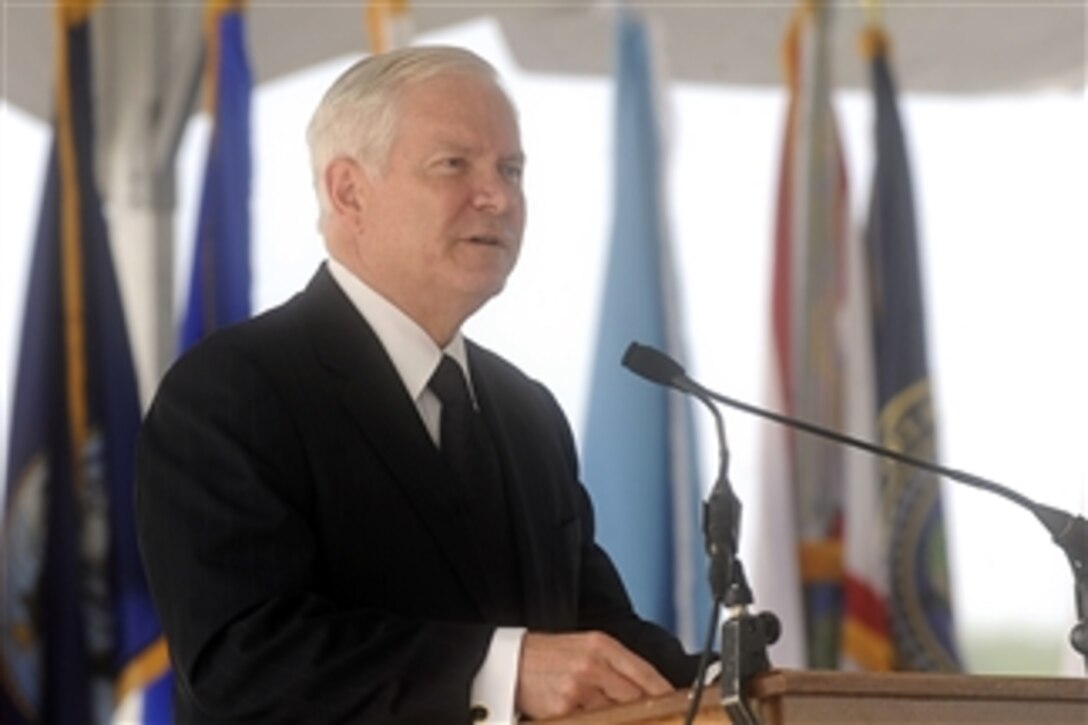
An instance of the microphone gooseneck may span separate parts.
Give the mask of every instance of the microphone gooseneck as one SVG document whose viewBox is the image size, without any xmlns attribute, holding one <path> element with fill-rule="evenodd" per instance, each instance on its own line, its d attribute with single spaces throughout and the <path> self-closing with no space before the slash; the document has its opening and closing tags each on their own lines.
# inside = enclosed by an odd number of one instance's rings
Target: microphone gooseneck
<svg viewBox="0 0 1088 725">
<path fill-rule="evenodd" d="M 703 397 L 811 434 L 946 477 L 957 482 L 990 492 L 1015 503 L 1031 512 L 1049 532 L 1053 540 L 1069 559 L 1077 585 L 1077 615 L 1082 620 L 1088 619 L 1088 520 L 1042 504 L 1004 485 L 977 475 L 918 458 L 825 428 L 796 418 L 773 412 L 710 390 L 700 385 L 685 375 L 688 384 L 696 388 Z"/>
<path fill-rule="evenodd" d="M 977 475 L 918 458 L 729 397 L 708 389 L 688 377 L 683 368 L 664 353 L 651 347 L 632 343 L 624 360 L 625 366 L 630 356 L 638 367 L 627 366 L 644 377 L 692 394 L 704 401 L 715 401 L 745 412 L 854 448 L 903 463 L 1000 496 L 1028 510 L 1040 521 L 1069 560 L 1074 575 L 1076 604 L 1078 621 L 1070 638 L 1073 647 L 1084 659 L 1088 671 L 1088 521 L 1083 516 L 1075 515 L 1041 504 L 1008 487 Z M 669 382 L 660 380 L 663 375 Z"/>
<path fill-rule="evenodd" d="M 710 411 L 715 421 L 719 454 L 718 476 L 710 493 L 703 505 L 703 519 L 706 548 L 710 558 L 710 586 L 715 602 L 730 605 L 741 603 L 728 601 L 727 594 L 733 579 L 734 560 L 738 549 L 740 518 L 742 506 L 732 489 L 728 476 L 729 455 L 723 417 L 713 401 L 700 386 L 688 377 L 683 367 L 675 360 L 655 348 L 632 342 L 628 347 L 622 359 L 622 364 L 636 374 L 652 382 L 692 395 Z M 746 604 L 752 602 L 749 592 Z"/>
<path fill-rule="evenodd" d="M 705 546 L 709 561 L 708 574 L 713 603 L 702 654 L 685 721 L 692 723 L 700 702 L 720 609 L 724 605 L 731 614 L 722 627 L 722 669 L 720 678 L 721 704 L 733 723 L 755 725 L 760 721 L 747 702 L 745 688 L 750 677 L 771 668 L 766 648 L 778 639 L 780 629 L 777 617 L 767 612 L 754 615 L 747 610 L 754 600 L 743 567 L 737 556 L 742 506 L 728 479 L 729 454 L 722 415 L 709 392 L 689 377 L 679 363 L 657 349 L 631 342 L 621 361 L 628 369 L 651 382 L 691 395 L 704 404 L 714 417 L 719 449 L 719 468 L 716 480 L 702 507 L 702 518 Z"/>
</svg>

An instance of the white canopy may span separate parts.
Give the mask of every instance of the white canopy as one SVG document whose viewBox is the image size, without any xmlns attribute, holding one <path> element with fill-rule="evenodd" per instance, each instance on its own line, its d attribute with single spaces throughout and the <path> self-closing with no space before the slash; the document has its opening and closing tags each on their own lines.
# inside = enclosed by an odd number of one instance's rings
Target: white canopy
<svg viewBox="0 0 1088 725">
<path fill-rule="evenodd" d="M 1085 0 L 940 0 L 933 2 L 885 0 L 881 16 L 895 38 L 896 67 L 906 89 L 950 93 L 970 93 L 1058 88 L 1077 92 L 1085 89 L 1087 28 Z M 664 32 L 670 75 L 673 79 L 722 84 L 778 85 L 781 81 L 778 45 L 794 3 L 787 0 L 759 0 L 744 2 L 630 2 L 657 19 Z M 412 3 L 414 25 L 421 32 L 491 14 L 499 20 L 516 59 L 527 69 L 549 73 L 602 74 L 610 73 L 613 31 L 609 4 L 590 0 L 421 0 Z M 267 80 L 342 54 L 365 50 L 364 1 L 334 3 L 298 0 L 249 0 L 249 39 L 252 62 L 259 80 Z M 52 65 L 52 0 L 14 3 L 4 1 L 0 19 L 3 70 L 0 95 L 41 118 L 48 115 Z M 132 17 L 125 27 L 129 42 L 144 42 L 159 58 L 159 63 L 179 68 L 200 17 L 202 3 L 109 3 L 109 11 Z M 858 86 L 867 83 L 856 49 L 856 34 L 867 18 L 857 2 L 837 2 L 836 66 L 841 85 Z"/>
<path fill-rule="evenodd" d="M 174 208 L 174 157 L 180 135 L 194 104 L 201 66 L 203 2 L 136 2 L 104 0 L 94 26 L 100 186 L 110 208 L 111 232 L 126 298 L 142 301 L 128 306 L 137 365 L 145 392 L 173 355 L 172 220 Z M 898 84 L 908 90 L 958 94 L 1047 90 L 1085 92 L 1088 3 L 1082 0 L 883 0 L 879 16 L 892 38 Z M 668 77 L 675 81 L 774 86 L 781 85 L 780 44 L 796 0 L 630 0 L 627 5 L 643 9 L 661 31 Z M 561 74 L 611 74 L 615 3 L 596 0 L 412 0 L 413 27 L 420 33 L 490 15 L 497 19 L 516 60 L 527 70 Z M 260 83 L 347 53 L 366 51 L 365 0 L 248 0 L 247 37 L 251 66 Z M 56 0 L 0 0 L 0 96 L 43 120 L 51 113 L 53 58 L 53 14 Z M 858 87 L 869 84 L 856 39 L 868 20 L 860 2 L 824 0 L 833 13 L 836 85 Z"/>
</svg>

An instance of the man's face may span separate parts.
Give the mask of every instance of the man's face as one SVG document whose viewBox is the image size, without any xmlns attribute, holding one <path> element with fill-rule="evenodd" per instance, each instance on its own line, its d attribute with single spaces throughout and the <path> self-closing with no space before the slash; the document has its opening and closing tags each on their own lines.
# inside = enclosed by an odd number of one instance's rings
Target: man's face
<svg viewBox="0 0 1088 725">
<path fill-rule="evenodd" d="M 398 124 L 384 165 L 373 179 L 367 179 L 356 245 L 364 279 L 423 325 L 435 314 L 457 316 L 456 326 L 502 288 L 518 257 L 525 221 L 525 202 L 521 182 L 524 159 L 517 120 L 505 95 L 489 81 L 464 74 L 448 74 L 410 85 L 397 96 Z"/>
</svg>

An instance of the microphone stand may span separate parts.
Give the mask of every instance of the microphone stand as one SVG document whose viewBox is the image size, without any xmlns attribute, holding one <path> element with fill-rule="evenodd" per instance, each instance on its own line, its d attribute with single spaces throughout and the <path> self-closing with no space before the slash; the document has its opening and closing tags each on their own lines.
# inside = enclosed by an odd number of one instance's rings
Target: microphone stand
<svg viewBox="0 0 1088 725">
<path fill-rule="evenodd" d="M 700 671 L 689 707 L 686 723 L 692 722 L 701 698 L 705 669 L 720 608 L 724 606 L 729 613 L 721 631 L 722 641 L 720 687 L 720 701 L 731 721 L 737 725 L 758 725 L 759 720 L 748 704 L 745 686 L 752 676 L 771 669 L 766 648 L 780 637 L 779 619 L 771 612 L 752 613 L 749 608 L 754 599 L 738 554 L 738 543 L 742 506 L 728 479 L 729 454 L 722 415 L 710 399 L 696 394 L 696 398 L 709 409 L 714 417 L 719 445 L 719 470 L 717 480 L 702 508 L 705 546 L 709 558 L 708 573 L 713 605 Z"/>
<path fill-rule="evenodd" d="M 692 723 L 700 703 L 720 610 L 724 606 L 729 614 L 722 628 L 720 701 L 731 722 L 737 725 L 758 725 L 760 721 L 749 705 L 745 687 L 752 676 L 771 669 L 766 647 L 778 640 L 780 633 L 779 619 L 771 612 L 751 614 L 752 593 L 738 556 L 739 529 L 742 506 L 728 479 L 729 456 L 723 419 L 718 408 L 702 388 L 688 378 L 679 365 L 656 350 L 632 343 L 623 356 L 623 364 L 637 374 L 651 381 L 693 396 L 709 409 L 714 418 L 719 446 L 719 471 L 714 485 L 702 508 L 702 514 L 705 548 L 709 559 L 708 574 L 713 602 L 703 650 L 685 719 L 686 724 Z"/>
</svg>

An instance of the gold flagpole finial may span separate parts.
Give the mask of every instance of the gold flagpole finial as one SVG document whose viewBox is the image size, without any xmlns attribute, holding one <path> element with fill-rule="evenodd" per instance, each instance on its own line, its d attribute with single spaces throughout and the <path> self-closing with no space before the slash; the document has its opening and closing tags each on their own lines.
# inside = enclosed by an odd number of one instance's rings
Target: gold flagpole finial
<svg viewBox="0 0 1088 725">
<path fill-rule="evenodd" d="M 204 5 L 203 24 L 205 53 L 202 79 L 205 109 L 213 118 L 216 113 L 218 101 L 218 78 L 220 58 L 220 25 L 224 17 L 231 13 L 246 13 L 248 0 L 206 0 Z"/>
<path fill-rule="evenodd" d="M 86 21 L 99 5 L 99 0 L 58 0 L 55 5 L 57 22 L 62 27 L 69 27 Z"/>
<path fill-rule="evenodd" d="M 364 9 L 364 26 L 371 54 L 377 55 L 387 51 L 389 45 L 385 27 L 388 11 L 382 0 L 369 0 Z"/>
<path fill-rule="evenodd" d="M 369 43 L 369 49 L 372 54 L 380 54 L 407 45 L 411 37 L 411 15 L 408 0 L 369 0 L 364 7 L 364 26 Z"/>
<path fill-rule="evenodd" d="M 880 0 L 859 0 L 866 17 L 866 25 L 859 35 L 858 44 L 859 51 L 863 58 L 867 60 L 886 55 L 888 51 L 889 40 L 883 26 Z"/>
<path fill-rule="evenodd" d="M 800 0 L 791 15 L 782 39 L 780 50 L 780 60 L 787 89 L 792 93 L 796 91 L 798 83 L 798 73 L 800 36 L 802 24 L 807 21 L 814 9 L 814 0 Z"/>
<path fill-rule="evenodd" d="M 880 0 L 859 0 L 866 17 L 867 24 L 871 26 L 877 26 L 881 25 L 881 14 L 882 9 Z"/>
</svg>

